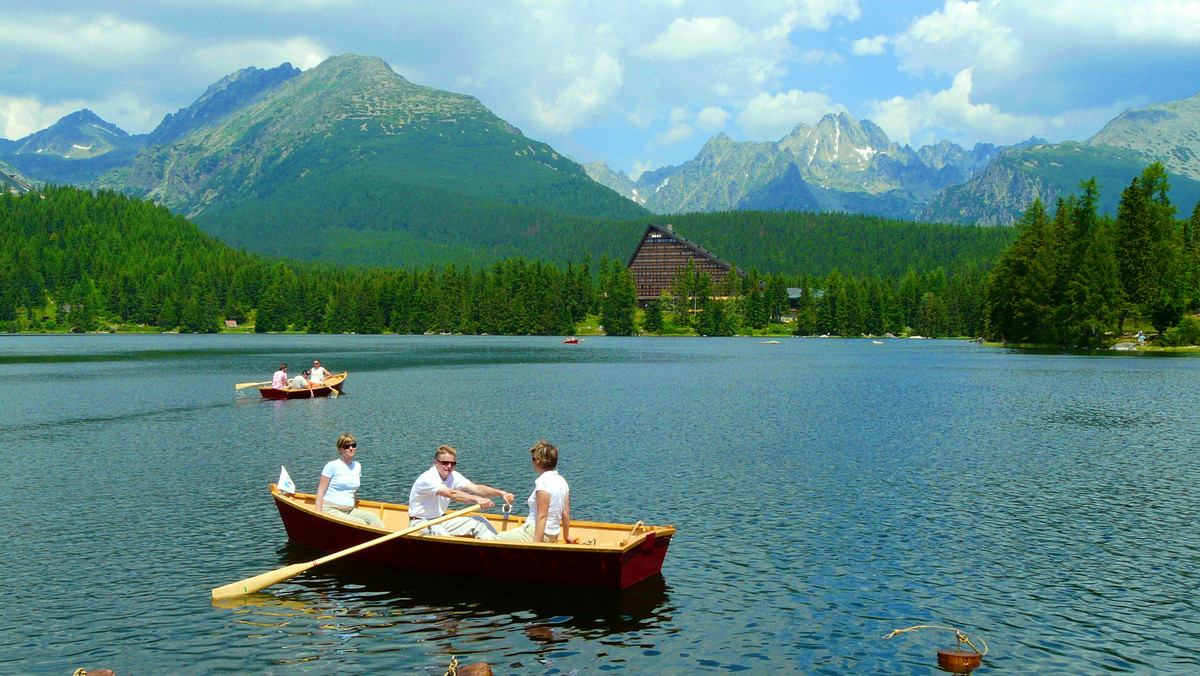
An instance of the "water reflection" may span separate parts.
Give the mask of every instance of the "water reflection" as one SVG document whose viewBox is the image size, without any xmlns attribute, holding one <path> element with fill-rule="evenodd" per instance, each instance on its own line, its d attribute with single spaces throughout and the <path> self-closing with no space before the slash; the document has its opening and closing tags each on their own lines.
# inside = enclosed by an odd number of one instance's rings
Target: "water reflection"
<svg viewBox="0 0 1200 676">
<path fill-rule="evenodd" d="M 305 636 L 307 644 L 329 657 L 334 653 L 362 650 L 388 650 L 379 643 L 423 644 L 429 654 L 494 660 L 498 652 L 508 659 L 530 658 L 547 668 L 563 650 L 570 652 L 572 643 L 614 641 L 621 642 L 646 630 L 671 633 L 672 593 L 662 574 L 622 591 L 585 588 L 546 587 L 529 583 L 476 578 L 462 578 L 338 560 L 264 592 L 213 603 L 217 608 L 233 612 L 231 622 L 254 636 L 273 634 Z M 278 550 L 279 567 L 316 559 L 323 553 L 290 542 Z M 322 659 L 321 655 L 301 655 L 300 661 Z"/>
<path fill-rule="evenodd" d="M 567 632 L 592 638 L 639 630 L 667 617 L 671 609 L 668 584 L 661 574 L 623 591 L 582 587 L 548 587 L 526 582 L 440 575 L 428 572 L 403 570 L 348 560 L 323 564 L 314 580 L 312 573 L 301 582 L 311 592 L 319 595 L 327 612 L 346 612 L 335 607 L 339 603 L 354 606 L 367 599 L 374 605 L 451 620 L 466 612 L 479 616 L 510 617 L 526 621 L 530 627 L 547 627 L 555 631 L 534 628 L 528 635 L 544 640 L 559 640 Z M 280 567 L 305 562 L 323 556 L 322 552 L 288 542 L 279 549 Z M 290 594 L 286 598 L 295 603 L 295 596 Z"/>
</svg>

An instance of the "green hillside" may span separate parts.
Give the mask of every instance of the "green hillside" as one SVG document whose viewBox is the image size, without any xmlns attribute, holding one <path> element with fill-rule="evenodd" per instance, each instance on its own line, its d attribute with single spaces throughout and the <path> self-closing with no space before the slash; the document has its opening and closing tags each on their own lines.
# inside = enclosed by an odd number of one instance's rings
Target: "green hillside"
<svg viewBox="0 0 1200 676">
<path fill-rule="evenodd" d="M 698 213 L 656 218 L 655 223 L 669 222 L 682 235 L 743 269 L 756 269 L 764 273 L 826 275 L 836 270 L 859 277 L 899 278 L 910 268 L 925 271 L 941 268 L 951 274 L 990 269 L 1016 235 L 1014 229 L 908 222 L 858 214 L 762 211 L 738 211 L 719 213 Z"/>
<path fill-rule="evenodd" d="M 135 196 L 148 197 L 192 218 L 201 228 L 232 245 L 263 254 L 362 265 L 408 266 L 452 262 L 486 264 L 512 255 L 560 260 L 613 251 L 614 235 L 629 229 L 598 224 L 645 216 L 644 209 L 593 182 L 580 167 L 545 144 L 528 138 L 472 97 L 414 84 L 399 76 L 378 58 L 343 54 L 273 86 L 240 107 L 204 123 L 168 143 L 145 148 L 128 169 L 107 174 L 105 185 Z M 604 228 L 606 236 L 591 237 L 590 231 Z"/>
<path fill-rule="evenodd" d="M 1142 174 L 1149 160 L 1130 151 L 1107 146 L 1086 146 L 1075 142 L 1034 147 L 1020 154 L 1020 162 L 1033 171 L 1047 183 L 1067 194 L 1078 194 L 1080 181 L 1095 178 L 1100 189 L 1099 213 L 1115 215 L 1122 190 Z M 1200 200 L 1200 182 L 1178 174 L 1170 176 L 1172 201 L 1187 206 L 1187 212 Z"/>
<path fill-rule="evenodd" d="M 245 175 L 254 167 L 236 164 L 216 174 L 211 183 L 244 186 L 231 197 L 207 206 L 193 218 L 200 227 L 232 245 L 265 254 L 364 265 L 403 267 L 454 262 L 481 265 L 514 256 L 560 261 L 623 254 L 621 241 L 636 238 L 638 228 L 619 221 L 646 215 L 641 208 L 593 182 L 567 160 L 560 166 L 534 159 L 539 155 L 554 160 L 552 148 L 518 136 L 499 134 L 482 125 L 440 123 L 390 134 L 382 133 L 382 123 L 370 123 L 366 134 L 361 128 L 333 130 L 319 143 L 305 144 L 249 181 Z M 377 124 L 381 133 L 369 133 Z"/>
</svg>

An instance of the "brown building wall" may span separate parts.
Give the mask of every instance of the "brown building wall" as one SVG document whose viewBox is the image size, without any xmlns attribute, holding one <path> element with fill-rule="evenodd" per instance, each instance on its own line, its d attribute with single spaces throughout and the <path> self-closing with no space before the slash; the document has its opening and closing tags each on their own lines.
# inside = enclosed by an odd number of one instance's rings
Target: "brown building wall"
<svg viewBox="0 0 1200 676">
<path fill-rule="evenodd" d="M 639 303 L 643 305 L 660 297 L 662 291 L 668 288 L 676 275 L 686 269 L 689 259 L 698 271 L 707 272 L 715 286 L 724 282 L 730 268 L 727 264 L 698 252 L 694 245 L 689 245 L 672 232 L 650 227 L 647 231 L 629 265 L 635 281 Z"/>
</svg>

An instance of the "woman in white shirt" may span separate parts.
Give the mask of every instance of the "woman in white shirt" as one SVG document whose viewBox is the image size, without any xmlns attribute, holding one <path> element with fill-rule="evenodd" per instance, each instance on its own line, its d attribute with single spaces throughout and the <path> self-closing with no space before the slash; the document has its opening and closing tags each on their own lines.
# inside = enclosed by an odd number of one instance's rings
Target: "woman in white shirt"
<svg viewBox="0 0 1200 676">
<path fill-rule="evenodd" d="M 569 534 L 570 521 L 569 487 L 566 480 L 557 473 L 558 448 L 542 439 L 531 450 L 532 462 L 538 474 L 533 492 L 528 499 L 529 514 L 521 528 L 497 534 L 496 540 L 535 542 L 557 542 L 561 534 L 563 541 L 570 544 L 577 543 L 579 538 L 571 538 Z"/>
<path fill-rule="evenodd" d="M 361 463 L 355 461 L 357 442 L 351 434 L 341 434 L 337 441 L 338 458 L 327 463 L 323 469 L 316 496 L 315 505 L 318 511 L 362 522 L 370 526 L 381 528 L 385 525 L 378 515 L 356 508 L 356 493 L 361 483 Z"/>
</svg>

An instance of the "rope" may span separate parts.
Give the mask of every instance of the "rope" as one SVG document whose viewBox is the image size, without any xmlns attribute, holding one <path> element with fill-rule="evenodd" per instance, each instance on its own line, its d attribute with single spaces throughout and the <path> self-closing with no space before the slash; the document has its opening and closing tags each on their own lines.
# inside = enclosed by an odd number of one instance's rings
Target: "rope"
<svg viewBox="0 0 1200 676">
<path fill-rule="evenodd" d="M 986 656 L 988 649 L 985 641 L 980 636 L 976 635 L 976 637 L 985 648 L 981 652 L 970 640 L 968 635 L 954 628 L 940 625 L 917 625 L 909 628 L 893 630 L 891 633 L 881 638 L 888 639 L 902 633 L 911 632 L 926 628 L 948 630 L 954 632 L 959 643 L 965 643 L 982 656 Z"/>
<path fill-rule="evenodd" d="M 630 532 L 620 543 L 622 546 L 628 542 L 630 538 L 632 538 L 638 529 L 641 528 L 644 530 L 643 522 L 639 520 L 633 527 Z"/>
<path fill-rule="evenodd" d="M 458 661 L 456 656 L 454 656 L 448 669 L 443 676 L 456 676 L 457 672 Z"/>
</svg>

